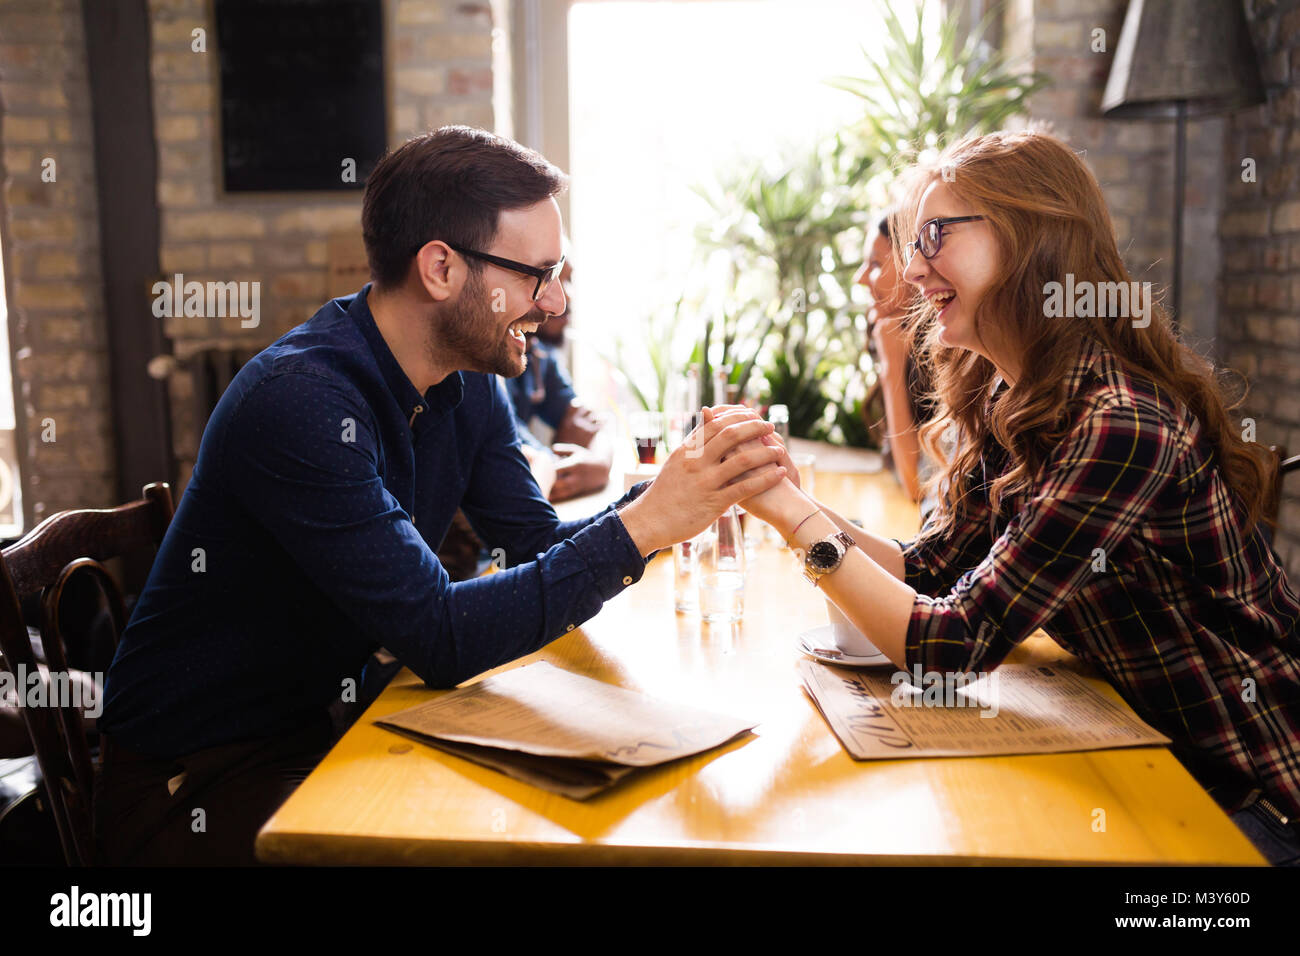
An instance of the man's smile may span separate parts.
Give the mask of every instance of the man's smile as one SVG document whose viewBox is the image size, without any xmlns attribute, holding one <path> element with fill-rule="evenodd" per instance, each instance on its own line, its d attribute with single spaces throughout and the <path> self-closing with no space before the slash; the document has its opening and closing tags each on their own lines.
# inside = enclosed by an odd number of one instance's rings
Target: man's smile
<svg viewBox="0 0 1300 956">
<path fill-rule="evenodd" d="M 542 323 L 525 318 L 516 321 L 509 326 L 508 331 L 512 338 L 522 346 L 526 344 L 526 335 L 536 332 Z"/>
</svg>

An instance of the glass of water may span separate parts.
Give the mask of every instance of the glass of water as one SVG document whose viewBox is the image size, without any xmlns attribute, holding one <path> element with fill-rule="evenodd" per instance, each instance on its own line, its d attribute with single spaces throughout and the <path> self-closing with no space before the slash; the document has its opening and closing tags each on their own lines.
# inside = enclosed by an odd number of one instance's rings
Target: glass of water
<svg viewBox="0 0 1300 956">
<path fill-rule="evenodd" d="M 676 543 L 673 548 L 674 556 L 674 592 L 675 608 L 678 612 L 692 613 L 698 610 L 698 553 L 701 536 Z"/>
<path fill-rule="evenodd" d="M 734 507 L 723 514 L 705 534 L 698 539 L 696 576 L 698 581 L 700 615 L 703 620 L 713 623 L 739 622 L 743 615 L 743 598 L 745 563 L 744 543 L 737 511 Z"/>
</svg>

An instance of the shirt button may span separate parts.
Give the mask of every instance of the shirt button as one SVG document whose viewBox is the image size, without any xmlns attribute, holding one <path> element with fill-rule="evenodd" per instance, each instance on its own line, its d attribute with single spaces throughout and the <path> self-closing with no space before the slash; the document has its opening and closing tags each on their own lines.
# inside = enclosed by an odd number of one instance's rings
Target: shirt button
<svg viewBox="0 0 1300 956">
<path fill-rule="evenodd" d="M 565 628 L 566 632 L 571 631 L 574 629 L 575 625 L 571 623 Z"/>
<path fill-rule="evenodd" d="M 633 584 L 633 578 L 630 576 L 625 576 L 622 580 L 623 585 L 627 586 Z"/>
</svg>

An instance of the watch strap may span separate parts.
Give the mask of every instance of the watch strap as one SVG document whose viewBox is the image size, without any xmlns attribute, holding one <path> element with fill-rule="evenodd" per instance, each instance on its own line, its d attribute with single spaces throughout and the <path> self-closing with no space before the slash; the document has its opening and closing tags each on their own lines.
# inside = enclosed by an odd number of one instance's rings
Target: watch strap
<svg viewBox="0 0 1300 956">
<path fill-rule="evenodd" d="M 810 584 L 817 586 L 822 578 L 838 569 L 849 549 L 856 546 L 856 541 L 851 535 L 843 531 L 839 531 L 831 535 L 811 543 L 805 553 L 803 574 Z M 837 553 L 833 564 L 823 567 L 816 566 L 812 560 L 812 552 L 819 544 L 828 544 L 835 548 Z"/>
</svg>

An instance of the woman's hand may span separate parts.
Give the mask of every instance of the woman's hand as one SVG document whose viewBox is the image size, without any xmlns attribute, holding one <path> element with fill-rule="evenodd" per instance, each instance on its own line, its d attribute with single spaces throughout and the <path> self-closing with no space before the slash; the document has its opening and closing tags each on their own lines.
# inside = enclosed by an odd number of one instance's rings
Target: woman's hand
<svg viewBox="0 0 1300 956">
<path fill-rule="evenodd" d="M 800 490 L 797 469 L 791 460 L 787 449 L 776 434 L 770 432 L 735 448 L 733 455 L 760 447 L 766 447 L 778 452 L 776 463 L 785 469 L 785 477 L 771 487 L 739 502 L 745 511 L 772 525 L 782 536 L 787 536 L 794 523 L 815 508 L 816 504 Z M 706 423 L 715 415 L 732 412 L 742 406 L 720 406 L 713 409 L 703 409 L 703 418 Z M 745 480 L 749 475 L 740 475 L 737 481 Z M 799 518 L 790 516 L 799 511 Z"/>
<path fill-rule="evenodd" d="M 790 456 L 787 448 L 773 430 L 749 443 L 736 449 L 740 451 L 760 443 L 779 450 L 779 456 L 775 462 L 780 466 L 786 469 L 786 478 L 793 483 L 796 488 L 800 487 L 798 471 Z M 738 405 L 722 405 L 702 409 L 703 420 L 707 422 L 717 415 L 738 410 L 758 414 L 751 409 Z"/>
<path fill-rule="evenodd" d="M 716 414 L 706 408 L 703 421 L 670 456 L 648 489 L 619 512 L 625 527 L 643 556 L 703 532 L 727 509 L 742 500 L 765 491 L 783 479 L 786 471 L 778 463 L 780 449 L 756 440 L 770 434 L 774 428 L 749 409 L 734 406 Z"/>
<path fill-rule="evenodd" d="M 906 317 L 903 313 L 877 317 L 871 324 L 871 336 L 882 365 L 882 375 L 903 374 L 909 349 L 904 323 Z"/>
<path fill-rule="evenodd" d="M 793 482 L 786 478 L 767 490 L 752 496 L 740 502 L 745 511 L 768 523 L 784 538 L 788 538 L 801 518 L 817 510 L 817 504 L 798 488 Z"/>
</svg>

